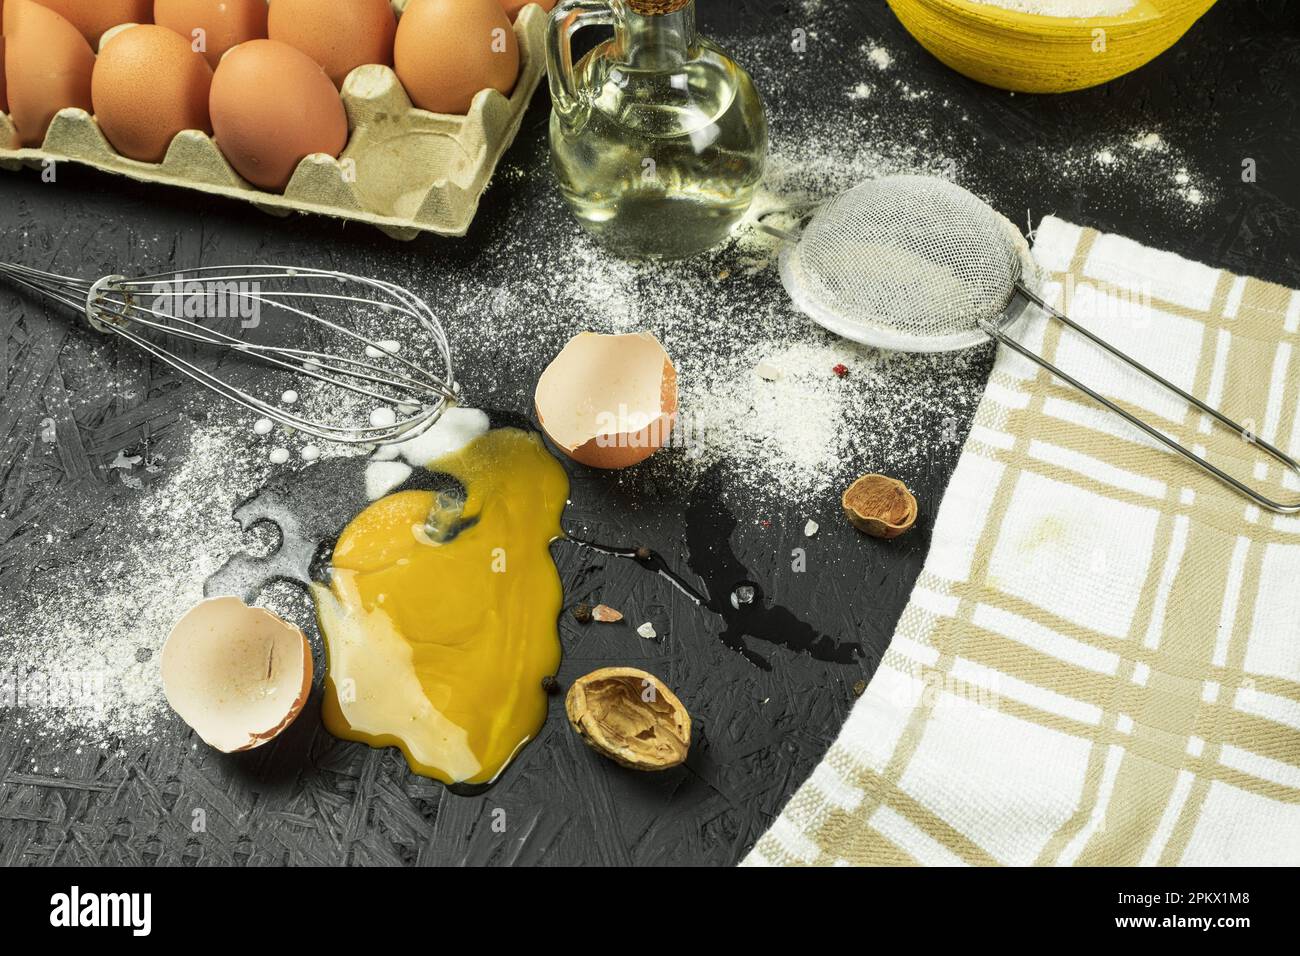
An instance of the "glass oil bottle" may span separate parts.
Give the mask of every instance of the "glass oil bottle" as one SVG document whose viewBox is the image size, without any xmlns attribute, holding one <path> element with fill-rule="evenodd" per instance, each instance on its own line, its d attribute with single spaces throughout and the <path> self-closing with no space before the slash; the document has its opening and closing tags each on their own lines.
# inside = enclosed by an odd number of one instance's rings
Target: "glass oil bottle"
<svg viewBox="0 0 1300 956">
<path fill-rule="evenodd" d="M 682 258 L 721 242 L 746 211 L 762 175 L 767 151 L 767 127 L 762 101 L 747 73 L 716 45 L 696 34 L 694 0 L 567 0 L 554 10 L 549 26 L 548 63 L 553 106 L 550 128 L 552 165 L 563 194 L 581 224 L 614 254 L 629 258 Z M 574 65 L 571 48 L 572 34 L 590 24 L 611 26 L 614 34 Z"/>
</svg>

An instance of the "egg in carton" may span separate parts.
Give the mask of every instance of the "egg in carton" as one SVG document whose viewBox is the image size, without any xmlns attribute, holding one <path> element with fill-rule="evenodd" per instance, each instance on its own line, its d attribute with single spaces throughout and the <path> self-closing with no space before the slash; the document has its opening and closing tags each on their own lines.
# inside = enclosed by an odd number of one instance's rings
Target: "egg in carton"
<svg viewBox="0 0 1300 956">
<path fill-rule="evenodd" d="M 181 187 L 247 201 L 267 212 L 285 217 L 296 210 L 369 223 L 396 239 L 411 239 L 423 232 L 459 237 L 466 233 L 499 160 L 514 139 L 532 97 L 545 73 L 544 45 L 548 13 L 535 3 L 521 9 L 513 25 L 519 49 L 520 67 L 515 85 L 509 97 L 490 87 L 476 94 L 466 115 L 437 114 L 416 108 L 392 67 L 374 64 L 357 67 L 348 75 L 340 94 L 348 117 L 348 142 L 337 159 L 322 153 L 303 158 L 282 194 L 261 190 L 244 180 L 220 151 L 214 139 L 200 130 L 184 130 L 174 137 L 161 164 L 132 160 L 116 152 L 91 114 L 80 108 L 65 108 L 55 116 L 40 147 L 22 149 L 12 118 L 0 111 L 0 168 L 12 169 L 70 161 L 141 181 Z M 131 25 L 118 26 L 102 35 L 101 48 L 119 32 Z M 399 18 L 409 0 L 392 0 Z"/>
</svg>

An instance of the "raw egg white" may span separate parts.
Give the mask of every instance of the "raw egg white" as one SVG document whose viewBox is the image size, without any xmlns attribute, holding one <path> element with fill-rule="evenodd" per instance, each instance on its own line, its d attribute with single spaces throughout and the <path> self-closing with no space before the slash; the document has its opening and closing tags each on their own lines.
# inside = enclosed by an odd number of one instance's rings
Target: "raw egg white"
<svg viewBox="0 0 1300 956">
<path fill-rule="evenodd" d="M 213 72 L 203 55 L 195 52 L 188 41 L 169 29 L 153 25 L 132 26 L 110 37 L 96 62 L 91 89 L 97 122 L 108 140 L 121 155 L 144 162 L 161 163 L 173 138 L 181 131 L 191 129 L 212 133 L 208 105 Z"/>
<path fill-rule="evenodd" d="M 320 152 L 336 158 L 346 145 L 348 133 L 346 112 L 334 84 L 318 64 L 302 52 L 282 42 L 266 39 L 248 41 L 229 51 L 216 69 L 211 88 L 210 113 L 218 147 L 235 170 L 253 185 L 270 191 L 283 192 L 303 158 Z"/>
<path fill-rule="evenodd" d="M 412 0 L 399 22 L 395 45 L 395 69 L 413 103 L 421 109 L 448 114 L 467 114 L 475 94 L 490 87 L 508 96 L 513 89 L 519 72 L 519 48 L 509 19 L 498 0 Z"/>
<path fill-rule="evenodd" d="M 248 607 L 236 597 L 220 597 L 201 602 L 184 615 L 171 632 L 162 650 L 160 664 L 163 689 L 170 706 L 207 744 L 227 754 L 252 749 L 276 737 L 298 716 L 310 692 L 313 672 L 310 646 L 302 631 L 265 609 Z"/>
<path fill-rule="evenodd" d="M 239 44 L 254 39 L 265 39 L 268 35 L 268 12 L 266 0 L 154 0 L 154 22 L 178 33 L 192 42 L 196 40 L 196 31 L 202 31 L 203 49 L 210 65 L 215 70 L 225 52 Z"/>
<path fill-rule="evenodd" d="M 80 31 L 92 47 L 96 47 L 103 33 L 113 26 L 129 23 L 152 23 L 152 0 L 34 0 L 64 17 Z"/>
<path fill-rule="evenodd" d="M 678 409 L 677 375 L 669 356 L 651 333 L 612 335 L 584 332 L 575 336 L 545 370 L 536 385 L 535 406 L 544 433 L 567 455 L 580 463 L 599 468 L 624 468 L 645 460 L 669 440 Z"/>
<path fill-rule="evenodd" d="M 7 0 L 3 12 L 7 97 L 10 115 L 17 129 L 20 143 L 25 146 L 40 146 L 55 115 L 62 109 L 72 107 L 92 111 L 91 80 L 95 58 L 90 46 L 77 28 L 56 13 L 30 0 Z"/>
<path fill-rule="evenodd" d="M 269 37 L 289 44 L 304 52 L 321 65 L 340 89 L 348 74 L 357 67 L 366 64 L 392 65 L 397 20 L 388 0 L 273 0 L 270 7 L 268 26 Z"/>
</svg>

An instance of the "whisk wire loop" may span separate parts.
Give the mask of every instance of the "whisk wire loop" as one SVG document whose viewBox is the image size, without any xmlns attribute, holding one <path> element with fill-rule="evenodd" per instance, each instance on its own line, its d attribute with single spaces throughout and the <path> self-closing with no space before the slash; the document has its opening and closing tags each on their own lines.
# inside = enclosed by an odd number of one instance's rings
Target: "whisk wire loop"
<svg viewBox="0 0 1300 956">
<path fill-rule="evenodd" d="M 283 426 L 323 440 L 342 443 L 376 445 L 409 440 L 425 432 L 458 397 L 448 338 L 432 309 L 415 293 L 386 281 L 315 268 L 262 265 L 204 266 L 179 271 L 132 277 L 109 275 L 93 281 L 0 261 L 0 276 L 19 288 L 83 313 L 94 329 L 118 337 L 227 400 Z M 227 377 L 227 364 L 201 362 L 177 350 L 178 343 L 225 351 L 303 380 L 316 396 L 314 406 L 340 418 L 313 418 L 274 396 L 262 397 Z M 413 360 L 351 326 L 366 320 L 413 324 L 424 346 Z M 259 327 L 267 315 L 288 323 L 277 340 L 261 341 L 222 330 L 219 323 L 239 321 L 242 332 Z M 337 352 L 308 347 L 306 343 L 322 336 L 342 342 Z M 319 283 L 335 282 L 341 291 L 321 291 Z M 337 321 L 325 312 L 330 309 L 348 316 Z M 433 368 L 419 363 L 431 352 Z"/>
</svg>

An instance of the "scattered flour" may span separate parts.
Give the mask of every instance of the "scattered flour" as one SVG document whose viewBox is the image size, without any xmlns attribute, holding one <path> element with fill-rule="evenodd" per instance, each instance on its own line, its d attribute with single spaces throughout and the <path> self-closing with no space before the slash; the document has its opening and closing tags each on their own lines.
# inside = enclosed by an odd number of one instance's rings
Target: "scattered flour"
<svg viewBox="0 0 1300 956">
<path fill-rule="evenodd" d="M 1127 177 L 1142 176 L 1148 188 L 1144 191 L 1149 201 L 1171 208 L 1181 208 L 1192 212 L 1212 195 L 1212 187 L 1197 180 L 1185 158 L 1157 132 L 1145 130 L 1121 138 L 1109 137 L 1098 143 L 1077 142 L 1050 149 L 1050 160 L 1063 183 L 1077 182 L 1095 194 L 1104 195 L 1105 176 L 1120 175 Z M 1097 173 L 1103 178 L 1101 184 L 1090 181 Z M 1168 188 L 1159 188 L 1163 182 Z"/>
<path fill-rule="evenodd" d="M 116 499 L 121 505 L 105 511 L 99 523 L 67 543 L 68 555 L 56 558 L 25 589 L 0 600 L 0 701 L 19 703 L 20 709 L 6 719 L 56 734 L 76 727 L 101 741 L 149 735 L 165 706 L 158 674 L 158 653 L 173 624 L 202 596 L 203 582 L 235 551 L 251 543 L 230 517 L 236 503 L 256 488 L 266 473 L 263 458 L 249 453 L 247 424 L 198 426 L 179 455 L 154 464 L 158 479 Z M 134 470 L 144 476 L 148 466 L 138 459 Z"/>
<path fill-rule="evenodd" d="M 1166 149 L 1166 145 L 1162 137 L 1157 132 L 1144 132 L 1137 135 L 1131 142 L 1131 146 L 1136 149 L 1151 152 L 1162 152 Z"/>
<path fill-rule="evenodd" d="M 866 50 L 868 60 L 878 69 L 883 71 L 889 69 L 893 62 L 893 58 L 889 51 L 880 46 L 872 46 Z"/>
<path fill-rule="evenodd" d="M 703 379 L 687 380 L 683 390 L 681 436 L 692 469 L 722 463 L 754 496 L 814 504 L 837 493 L 860 472 L 879 469 L 895 473 L 918 474 L 935 449 L 922 435 L 940 435 L 939 444 L 958 441 L 957 427 L 962 415 L 968 415 L 978 397 L 978 386 L 967 384 L 977 352 L 938 357 L 884 353 L 831 337 L 807 336 L 813 341 L 760 342 L 735 352 Z M 780 370 L 779 376 L 769 380 L 765 372 L 770 366 Z"/>
</svg>

